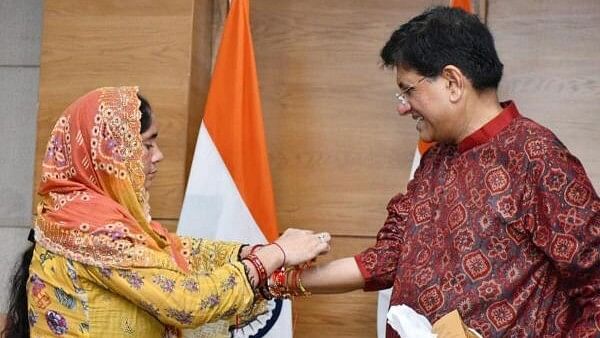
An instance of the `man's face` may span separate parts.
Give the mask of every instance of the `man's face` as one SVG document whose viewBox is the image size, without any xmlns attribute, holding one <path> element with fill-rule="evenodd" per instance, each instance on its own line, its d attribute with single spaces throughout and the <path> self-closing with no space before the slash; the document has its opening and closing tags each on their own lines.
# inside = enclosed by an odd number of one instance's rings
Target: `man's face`
<svg viewBox="0 0 600 338">
<path fill-rule="evenodd" d="M 158 170 L 157 165 L 164 157 L 159 147 L 157 142 L 158 132 L 158 128 L 155 122 L 153 120 L 150 128 L 141 134 L 142 138 L 143 146 L 144 151 L 143 160 L 145 179 L 145 187 L 147 190 L 150 186 L 154 177 Z"/>
<path fill-rule="evenodd" d="M 416 128 L 421 139 L 427 142 L 446 142 L 453 143 L 457 141 L 454 138 L 454 128 L 456 117 L 452 110 L 452 105 L 449 104 L 447 81 L 441 76 L 434 78 L 425 78 L 414 70 L 402 67 L 397 67 L 397 83 L 399 88 L 399 92 L 405 100 L 400 99 L 397 108 L 398 113 L 402 116 L 409 115 L 416 121 Z"/>
</svg>

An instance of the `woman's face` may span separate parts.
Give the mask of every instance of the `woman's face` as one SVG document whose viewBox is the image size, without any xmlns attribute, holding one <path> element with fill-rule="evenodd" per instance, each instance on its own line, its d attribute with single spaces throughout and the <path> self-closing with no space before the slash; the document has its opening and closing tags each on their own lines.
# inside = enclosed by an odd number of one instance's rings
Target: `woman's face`
<svg viewBox="0 0 600 338">
<path fill-rule="evenodd" d="M 144 153 L 143 160 L 145 179 L 145 188 L 148 189 L 151 185 L 153 179 L 158 170 L 157 164 L 164 158 L 163 154 L 159 148 L 157 141 L 158 133 L 158 128 L 156 122 L 153 120 L 151 125 L 146 131 L 141 134 L 144 148 Z"/>
</svg>

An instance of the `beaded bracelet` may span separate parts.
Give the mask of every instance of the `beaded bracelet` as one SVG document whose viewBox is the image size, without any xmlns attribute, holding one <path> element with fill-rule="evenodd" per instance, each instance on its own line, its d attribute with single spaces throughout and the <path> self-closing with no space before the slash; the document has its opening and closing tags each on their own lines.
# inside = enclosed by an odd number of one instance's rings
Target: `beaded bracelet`
<svg viewBox="0 0 600 338">
<path fill-rule="evenodd" d="M 266 299 L 277 298 L 290 298 L 293 296 L 310 296 L 311 294 L 304 286 L 301 281 L 301 275 L 304 270 L 302 267 L 296 267 L 285 269 L 282 268 L 274 272 L 269 278 L 267 286 L 261 291 L 261 295 Z"/>
<path fill-rule="evenodd" d="M 286 286 L 287 280 L 286 272 L 283 268 L 275 271 L 271 276 L 268 281 L 268 290 L 270 294 L 273 298 L 286 298 L 284 299 L 290 298 L 291 294 L 288 291 Z"/>
</svg>

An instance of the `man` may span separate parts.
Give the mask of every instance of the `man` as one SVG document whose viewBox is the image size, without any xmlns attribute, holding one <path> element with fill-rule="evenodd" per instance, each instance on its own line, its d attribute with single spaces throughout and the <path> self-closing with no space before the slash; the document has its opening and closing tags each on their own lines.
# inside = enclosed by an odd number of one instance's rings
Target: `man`
<svg viewBox="0 0 600 338">
<path fill-rule="evenodd" d="M 498 102 L 497 91 L 503 66 L 498 58 L 490 31 L 475 16 L 458 9 L 436 7 L 414 18 L 395 31 L 380 53 L 385 66 L 396 69 L 399 94 L 398 113 L 414 118 L 421 139 L 438 143 L 424 155 L 407 192 L 393 197 L 388 206 L 388 219 L 378 234 L 376 244 L 354 257 L 345 258 L 305 271 L 301 281 L 307 289 L 316 293 L 342 292 L 356 289 L 379 290 L 393 286 L 391 305 L 406 304 L 433 322 L 452 310 L 458 310 L 465 323 L 487 337 L 564 336 L 579 337 L 600 335 L 600 201 L 581 164 L 549 130 L 522 116 L 513 102 Z M 387 337 L 398 337 L 388 325 Z"/>
</svg>

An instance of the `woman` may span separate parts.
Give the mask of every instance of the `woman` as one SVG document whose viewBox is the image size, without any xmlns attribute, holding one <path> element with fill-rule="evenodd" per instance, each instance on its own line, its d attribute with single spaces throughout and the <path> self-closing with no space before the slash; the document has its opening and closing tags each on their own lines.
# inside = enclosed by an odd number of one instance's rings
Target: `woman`
<svg viewBox="0 0 600 338">
<path fill-rule="evenodd" d="M 289 229 L 274 244 L 250 248 L 237 243 L 212 241 L 176 236 L 151 219 L 147 191 L 163 157 L 157 143 L 158 130 L 147 102 L 137 94 L 137 87 L 98 88 L 78 99 L 60 117 L 52 132 L 42 164 L 42 177 L 38 192 L 42 197 L 34 226 L 35 246 L 25 254 L 24 261 L 15 279 L 15 290 L 10 310 L 7 337 L 15 333 L 26 336 L 28 323 L 31 336 L 45 336 L 170 337 L 179 336 L 182 328 L 194 327 L 220 319 L 229 320 L 232 324 L 248 319 L 258 311 L 258 288 L 264 286 L 269 276 L 282 265 L 294 265 L 310 260 L 329 250 L 329 235 Z"/>
</svg>

